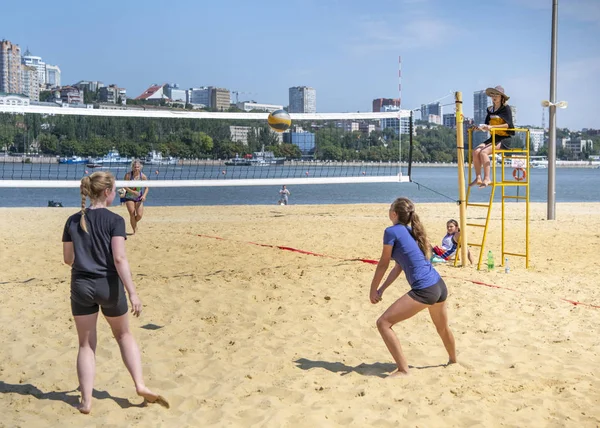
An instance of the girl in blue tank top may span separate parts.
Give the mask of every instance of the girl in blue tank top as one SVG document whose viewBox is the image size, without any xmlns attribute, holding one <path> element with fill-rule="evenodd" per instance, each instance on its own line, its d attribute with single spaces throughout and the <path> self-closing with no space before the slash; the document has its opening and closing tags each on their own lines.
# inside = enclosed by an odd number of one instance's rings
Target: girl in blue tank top
<svg viewBox="0 0 600 428">
<path fill-rule="evenodd" d="M 373 277 L 370 289 L 370 302 L 375 305 L 381 301 L 384 291 L 395 281 L 403 270 L 411 290 L 391 305 L 377 321 L 377 327 L 398 368 L 391 376 L 408 375 L 408 365 L 399 341 L 392 328 L 396 323 L 410 318 L 427 307 L 432 320 L 444 344 L 449 356 L 448 364 L 456 363 L 455 341 L 448 324 L 447 307 L 446 303 L 447 289 L 443 280 L 430 262 L 431 250 L 424 228 L 415 210 L 414 204 L 408 198 L 397 198 L 390 207 L 389 215 L 392 225 L 386 229 L 384 233 L 382 254 Z M 396 263 L 381 286 L 380 285 L 392 259 Z"/>
</svg>

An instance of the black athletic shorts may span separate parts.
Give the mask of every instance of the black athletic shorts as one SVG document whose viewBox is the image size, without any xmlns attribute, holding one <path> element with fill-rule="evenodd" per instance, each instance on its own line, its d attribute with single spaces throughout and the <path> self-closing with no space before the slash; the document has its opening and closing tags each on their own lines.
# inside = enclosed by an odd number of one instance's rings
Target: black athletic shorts
<svg viewBox="0 0 600 428">
<path fill-rule="evenodd" d="M 509 150 L 511 147 L 511 137 L 509 136 L 496 136 L 495 139 L 496 145 L 501 143 L 501 150 Z M 481 143 L 482 144 L 484 144 L 487 148 L 487 146 L 491 146 L 492 142 L 492 138 L 491 137 Z"/>
<path fill-rule="evenodd" d="M 96 314 L 101 306 L 104 315 L 108 317 L 117 317 L 127 313 L 128 307 L 124 287 L 118 275 L 98 278 L 91 277 L 72 276 L 71 281 L 71 307 L 73 316 L 84 315 Z"/>
<path fill-rule="evenodd" d="M 448 293 L 446 285 L 442 278 L 435 284 L 429 287 L 421 289 L 413 289 L 407 293 L 412 299 L 418 302 L 428 305 L 432 305 L 436 303 L 444 302 L 447 298 Z"/>
</svg>

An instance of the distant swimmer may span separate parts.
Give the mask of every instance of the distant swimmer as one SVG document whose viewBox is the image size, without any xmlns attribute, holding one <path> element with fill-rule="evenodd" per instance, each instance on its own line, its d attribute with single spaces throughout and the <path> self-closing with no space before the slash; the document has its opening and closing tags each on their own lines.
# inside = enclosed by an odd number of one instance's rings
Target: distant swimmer
<svg viewBox="0 0 600 428">
<path fill-rule="evenodd" d="M 279 192 L 280 197 L 278 203 L 280 205 L 286 205 L 288 204 L 289 196 L 291 195 L 290 191 L 286 188 L 286 185 L 283 185 Z"/>
</svg>

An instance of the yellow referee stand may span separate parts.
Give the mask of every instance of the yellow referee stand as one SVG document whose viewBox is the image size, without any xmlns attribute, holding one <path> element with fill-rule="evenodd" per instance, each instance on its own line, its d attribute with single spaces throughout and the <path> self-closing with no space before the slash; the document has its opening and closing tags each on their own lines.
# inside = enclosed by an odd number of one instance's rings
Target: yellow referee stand
<svg viewBox="0 0 600 428">
<path fill-rule="evenodd" d="M 524 128 L 501 129 L 505 131 L 525 132 L 525 148 L 520 148 L 496 150 L 496 129 L 491 130 L 492 143 L 490 185 L 489 203 L 478 203 L 470 202 L 471 187 L 467 187 L 465 204 L 466 219 L 465 223 L 468 228 L 484 229 L 480 243 L 476 243 L 474 239 L 467 241 L 467 246 L 479 247 L 480 251 L 476 268 L 480 269 L 484 258 L 487 234 L 490 223 L 492 208 L 497 187 L 501 188 L 501 201 L 502 205 L 501 218 L 502 231 L 501 238 L 501 261 L 499 265 L 503 267 L 506 256 L 525 257 L 525 267 L 529 269 L 529 218 L 530 178 L 527 173 L 530 162 L 530 137 L 529 130 Z M 525 253 L 512 252 L 507 250 L 506 235 L 507 222 L 505 216 L 505 203 L 512 200 L 525 200 Z M 472 143 L 473 127 L 468 132 L 468 177 L 467 184 L 472 182 L 473 169 L 472 164 L 473 150 Z M 482 215 L 477 215 L 481 207 L 487 210 L 484 223 L 474 221 L 480 219 Z M 461 238 L 454 262 L 456 267 L 459 257 L 461 244 L 464 239 Z M 507 195 L 507 188 L 517 188 L 517 195 Z M 501 167 L 500 180 L 497 179 L 497 156 Z M 514 168 L 512 175 L 506 173 L 507 166 Z M 525 188 L 524 197 L 518 194 L 519 188 Z"/>
</svg>

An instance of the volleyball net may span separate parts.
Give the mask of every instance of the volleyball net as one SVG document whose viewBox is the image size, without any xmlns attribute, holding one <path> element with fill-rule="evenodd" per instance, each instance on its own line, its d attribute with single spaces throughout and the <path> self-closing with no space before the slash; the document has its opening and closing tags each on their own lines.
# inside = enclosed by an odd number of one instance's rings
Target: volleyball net
<svg viewBox="0 0 600 428">
<path fill-rule="evenodd" d="M 145 187 L 230 186 L 292 184 L 410 182 L 412 118 L 409 111 L 400 110 L 377 113 L 344 113 L 290 114 L 293 126 L 282 134 L 271 130 L 267 123 L 268 113 L 239 112 L 223 113 L 154 108 L 134 109 L 101 109 L 34 106 L 0 106 L 0 187 L 79 187 L 81 178 L 99 170 L 110 171 L 118 178 L 117 186 L 135 185 L 123 180 L 133 161 L 139 160 L 148 179 Z"/>
</svg>

